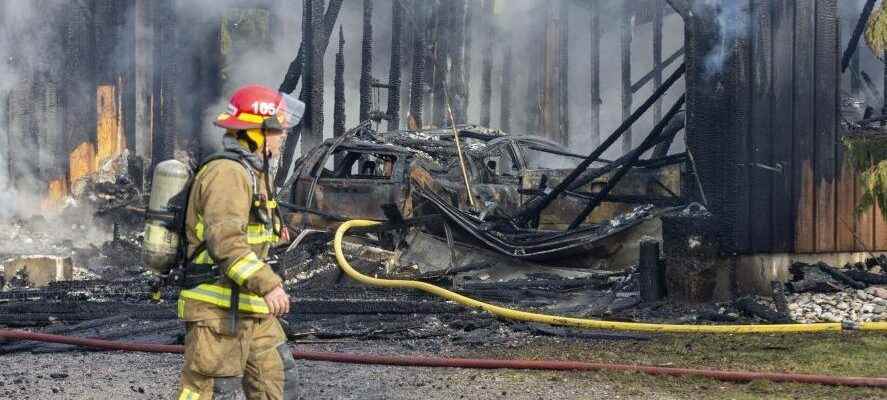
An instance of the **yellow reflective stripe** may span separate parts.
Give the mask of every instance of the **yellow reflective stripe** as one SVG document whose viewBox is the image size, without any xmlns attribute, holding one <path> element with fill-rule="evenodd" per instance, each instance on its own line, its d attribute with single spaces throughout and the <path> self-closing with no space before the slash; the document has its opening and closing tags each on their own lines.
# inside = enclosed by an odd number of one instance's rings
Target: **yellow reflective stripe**
<svg viewBox="0 0 887 400">
<path fill-rule="evenodd" d="M 263 224 L 249 224 L 247 227 L 247 243 L 251 245 L 270 243 L 275 243 L 279 240 L 278 236 L 274 234 L 273 230 L 267 230 Z"/>
<path fill-rule="evenodd" d="M 205 223 L 204 223 L 202 215 L 197 214 L 197 221 L 194 227 L 195 233 L 196 238 L 200 241 L 204 241 L 205 229 Z"/>
<path fill-rule="evenodd" d="M 199 393 L 193 391 L 188 388 L 183 388 L 178 400 L 199 400 Z"/>
<path fill-rule="evenodd" d="M 180 319 L 185 319 L 184 310 L 184 298 L 180 297 L 177 301 L 177 314 Z"/>
<path fill-rule="evenodd" d="M 196 264 L 215 264 L 215 262 L 210 256 L 208 252 L 208 250 L 203 250 L 194 258 L 193 263 Z"/>
<path fill-rule="evenodd" d="M 180 299 L 185 298 L 199 301 L 215 305 L 224 308 L 230 308 L 230 303 L 231 289 L 213 284 L 202 284 L 194 288 L 181 291 L 180 295 Z M 269 309 L 263 298 L 249 293 L 241 293 L 239 296 L 238 310 L 245 312 L 264 314 L 269 313 Z"/>
<path fill-rule="evenodd" d="M 255 254 L 251 252 L 237 260 L 227 271 L 226 275 L 239 285 L 241 285 L 254 274 L 264 265 Z"/>
</svg>

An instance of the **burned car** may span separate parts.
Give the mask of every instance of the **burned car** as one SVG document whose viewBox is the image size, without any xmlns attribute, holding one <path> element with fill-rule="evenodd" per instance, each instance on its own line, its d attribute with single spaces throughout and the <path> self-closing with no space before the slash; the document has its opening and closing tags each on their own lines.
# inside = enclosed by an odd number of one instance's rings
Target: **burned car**
<svg viewBox="0 0 887 400">
<path fill-rule="evenodd" d="M 530 239 L 533 235 L 503 226 L 491 227 L 492 221 L 509 221 L 515 211 L 562 180 L 585 156 L 571 153 L 557 144 L 538 137 L 508 135 L 495 130 L 472 126 L 460 126 L 458 131 L 461 142 L 469 190 L 467 190 L 452 129 L 382 133 L 374 132 L 366 128 L 354 130 L 347 135 L 326 141 L 297 160 L 292 176 L 286 188 L 286 197 L 293 212 L 288 217 L 289 226 L 304 229 L 330 229 L 340 221 L 352 219 L 390 220 L 392 210 L 396 210 L 399 218 L 412 218 L 423 215 L 439 214 L 460 231 L 463 237 L 468 236 L 498 251 L 517 257 L 540 258 L 565 256 L 562 251 L 541 250 L 537 257 L 530 245 L 496 243 L 511 234 Z M 601 223 L 607 220 L 607 233 L 613 233 L 613 219 L 629 212 L 639 205 L 651 204 L 666 206 L 680 203 L 684 168 L 678 158 L 670 162 L 636 166 L 608 196 L 604 204 L 588 216 L 586 229 L 601 235 Z M 561 233 L 581 211 L 590 197 L 608 182 L 607 160 L 599 160 L 599 168 L 591 168 L 579 183 L 540 214 L 528 231 L 550 236 Z M 593 252 L 588 243 L 595 242 L 580 234 L 582 241 L 574 250 L 583 253 Z M 485 233 L 471 232 L 485 224 Z M 557 240 L 562 245 L 571 240 Z"/>
</svg>

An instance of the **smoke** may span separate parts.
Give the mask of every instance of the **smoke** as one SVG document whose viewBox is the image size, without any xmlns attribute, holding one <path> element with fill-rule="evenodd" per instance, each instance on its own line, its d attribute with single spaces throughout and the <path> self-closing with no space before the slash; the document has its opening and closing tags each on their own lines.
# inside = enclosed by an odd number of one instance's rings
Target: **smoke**
<svg viewBox="0 0 887 400">
<path fill-rule="evenodd" d="M 178 83 L 181 96 L 178 107 L 178 131 L 183 145 L 202 144 L 204 154 L 218 147 L 223 132 L 211 123 L 224 108 L 235 87 L 252 82 L 278 88 L 301 43 L 302 3 L 281 1 L 245 2 L 240 0 L 175 0 L 177 43 L 162 43 L 149 32 L 135 28 L 145 22 L 137 18 L 135 7 L 127 7 L 123 31 L 138 33 L 134 40 L 115 42 L 112 57 L 104 57 L 122 70 L 132 68 L 125 63 L 135 63 L 137 69 L 151 71 L 155 62 L 149 49 L 131 47 L 148 39 L 153 45 L 178 46 Z M 7 95 L 13 89 L 33 79 L 37 66 L 63 53 L 61 37 L 65 28 L 64 18 L 54 18 L 55 11 L 68 8 L 69 3 L 62 0 L 35 1 L 7 0 L 0 3 L 0 125 L 0 146 L 5 149 L 13 148 L 8 130 Z M 540 134 L 526 124 L 526 116 L 532 97 L 527 94 L 527 80 L 542 68 L 538 57 L 545 19 L 537 11 L 546 3 L 536 0 L 499 0 L 498 14 L 492 18 L 498 32 L 493 48 L 492 128 L 500 127 L 500 115 L 503 56 L 507 47 L 512 46 L 515 61 L 511 103 L 511 134 Z M 571 151 L 585 154 L 592 150 L 590 71 L 589 31 L 590 13 L 585 2 L 569 2 L 570 110 Z M 345 42 L 346 128 L 358 124 L 362 0 L 345 0 L 324 59 L 324 137 L 332 137 L 334 56 L 337 50 L 338 28 L 344 27 Z M 622 122 L 619 26 L 622 2 L 601 2 L 601 106 L 600 135 L 604 138 Z M 468 121 L 474 123 L 480 120 L 482 68 L 485 36 L 484 19 L 476 0 L 469 0 L 475 14 L 467 32 L 472 37 L 470 73 Z M 391 40 L 392 0 L 373 1 L 373 76 L 384 83 L 388 80 Z M 239 20 L 231 21 L 245 9 L 266 9 L 270 28 L 260 43 L 234 42 L 222 58 L 218 56 L 224 30 L 248 29 Z M 733 2 L 721 1 L 718 17 L 721 44 L 705 63 L 712 69 L 721 68 L 732 38 L 746 30 L 735 25 L 742 10 Z M 650 70 L 652 63 L 652 30 L 649 21 L 635 27 L 635 36 L 632 46 L 632 80 L 636 81 Z M 683 45 L 683 23 L 676 14 L 669 14 L 665 20 L 664 57 L 668 56 Z M 8 153 L 0 150 L 0 195 L 22 200 L 25 196 L 11 190 Z M 386 89 L 373 89 L 374 110 L 386 111 Z M 654 122 L 649 115 L 635 125 L 634 134 L 636 139 L 650 130 Z M 402 77 L 402 98 L 408 99 L 412 67 L 405 66 Z M 405 33 L 402 44 L 405 62 L 412 56 L 411 33 Z M 32 179 L 16 179 L 15 186 L 39 199 L 42 187 L 22 188 L 21 183 Z M 649 83 L 635 94 L 634 107 L 653 91 Z M 663 101 L 664 109 L 681 93 L 679 83 Z M 408 10 L 403 28 L 408 31 L 414 28 L 413 14 Z M 614 158 L 622 151 L 618 143 L 605 157 Z M 425 116 L 430 117 L 430 104 L 425 104 Z M 148 94 L 152 91 L 149 75 Z M 402 114 L 402 128 L 407 121 Z"/>
<path fill-rule="evenodd" d="M 744 6 L 739 2 L 731 0 L 704 0 L 706 1 L 694 3 L 696 7 L 715 8 L 715 19 L 718 29 L 718 40 L 716 45 L 706 57 L 704 63 L 706 73 L 713 75 L 722 71 L 732 48 L 737 41 L 747 38 L 749 33 L 748 24 L 750 11 L 747 4 Z"/>
<path fill-rule="evenodd" d="M 28 216 L 40 212 L 39 205 L 44 187 L 39 185 L 41 181 L 41 163 L 51 162 L 54 155 L 49 149 L 38 147 L 39 140 L 34 140 L 32 135 L 36 134 L 42 138 L 48 137 L 46 130 L 59 128 L 45 114 L 43 119 L 33 119 L 31 113 L 44 111 L 57 103 L 55 87 L 44 79 L 53 67 L 46 55 L 60 53 L 61 45 L 54 30 L 46 28 L 46 20 L 57 13 L 63 1 L 58 0 L 35 2 L 24 0 L 8 0 L 0 3 L 0 205 L 0 221 L 16 216 Z M 36 80 L 42 84 L 35 85 Z"/>
</svg>

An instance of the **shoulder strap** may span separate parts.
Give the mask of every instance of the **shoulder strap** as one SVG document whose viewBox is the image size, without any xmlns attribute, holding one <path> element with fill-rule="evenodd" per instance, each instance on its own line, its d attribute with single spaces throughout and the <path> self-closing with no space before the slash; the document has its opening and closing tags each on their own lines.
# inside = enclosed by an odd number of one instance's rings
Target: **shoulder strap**
<svg viewBox="0 0 887 400">
<path fill-rule="evenodd" d="M 245 169 L 249 175 L 251 180 L 253 194 L 257 194 L 258 192 L 256 175 L 246 160 L 239 154 L 235 152 L 226 150 L 223 150 L 207 156 L 196 170 L 198 172 L 208 164 L 213 161 L 220 160 L 229 160 L 239 162 Z"/>
<path fill-rule="evenodd" d="M 179 259 L 183 262 L 186 269 L 200 253 L 206 249 L 206 242 L 201 242 L 190 257 L 187 256 L 187 249 L 188 245 L 186 237 L 186 231 L 187 229 L 184 215 L 188 209 L 193 182 L 199 172 L 207 165 L 211 162 L 219 160 L 229 160 L 238 162 L 245 168 L 251 179 L 253 193 L 257 194 L 257 178 L 249 165 L 240 154 L 232 151 L 222 150 L 206 157 L 201 163 L 195 171 L 188 185 L 185 195 L 184 205 L 181 212 L 180 233 Z"/>
</svg>

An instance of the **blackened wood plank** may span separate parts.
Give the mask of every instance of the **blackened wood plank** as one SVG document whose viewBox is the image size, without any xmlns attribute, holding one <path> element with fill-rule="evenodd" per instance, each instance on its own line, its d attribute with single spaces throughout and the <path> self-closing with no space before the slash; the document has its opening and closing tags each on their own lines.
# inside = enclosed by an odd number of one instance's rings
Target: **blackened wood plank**
<svg viewBox="0 0 887 400">
<path fill-rule="evenodd" d="M 815 207 L 814 176 L 814 129 L 813 118 L 815 110 L 814 103 L 814 30 L 815 0 L 798 0 L 795 4 L 794 99 L 793 113 L 794 117 L 793 186 L 793 197 L 796 209 L 795 214 L 795 250 L 801 254 L 815 251 L 814 211 Z"/>
<path fill-rule="evenodd" d="M 815 148 L 816 210 L 816 252 L 828 252 L 836 250 L 836 217 L 837 201 L 836 189 L 837 171 L 837 119 L 838 105 L 839 69 L 837 0 L 820 0 L 816 3 L 815 44 Z"/>
<path fill-rule="evenodd" d="M 729 220 L 732 228 L 732 242 L 726 250 L 739 253 L 748 253 L 751 249 L 751 194 L 750 165 L 753 161 L 751 151 L 751 130 L 753 119 L 752 98 L 753 92 L 752 45 L 750 36 L 741 36 L 736 38 L 736 42 L 733 48 L 733 73 L 730 84 L 734 88 L 733 109 L 734 115 L 730 130 L 726 139 L 728 145 L 726 163 L 730 191 L 725 198 L 725 214 L 733 215 Z M 750 10 L 753 1 L 741 0 L 737 6 L 742 12 L 737 13 L 737 18 L 744 18 L 744 21 L 734 21 L 739 26 L 752 27 Z"/>
<path fill-rule="evenodd" d="M 770 0 L 752 0 L 751 24 L 752 36 L 751 50 L 752 54 L 751 65 L 752 70 L 751 93 L 752 114 L 750 124 L 750 163 L 745 166 L 749 173 L 750 207 L 754 214 L 754 218 L 749 218 L 752 252 L 768 252 L 771 247 L 771 226 L 773 222 L 771 214 L 771 179 L 775 172 L 766 166 L 772 166 L 772 128 L 771 121 L 773 97 L 772 73 L 773 63 L 773 46 L 771 4 Z"/>
<path fill-rule="evenodd" d="M 794 237 L 793 193 L 792 186 L 794 171 L 792 160 L 793 152 L 794 121 L 792 113 L 794 102 L 793 96 L 795 27 L 794 22 L 795 9 L 793 3 L 782 1 L 773 4 L 773 79 L 772 126 L 772 162 L 783 172 L 771 175 L 772 197 L 771 201 L 772 229 L 772 252 L 789 252 L 793 249 Z"/>
</svg>

